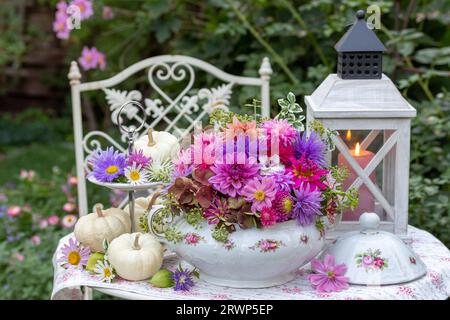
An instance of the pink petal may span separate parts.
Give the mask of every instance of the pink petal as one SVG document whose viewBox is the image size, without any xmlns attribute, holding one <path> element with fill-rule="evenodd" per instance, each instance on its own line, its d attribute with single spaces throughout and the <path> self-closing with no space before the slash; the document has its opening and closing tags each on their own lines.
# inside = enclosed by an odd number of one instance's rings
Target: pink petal
<svg viewBox="0 0 450 320">
<path fill-rule="evenodd" d="M 340 275 L 344 275 L 346 273 L 347 269 L 346 265 L 344 264 L 341 264 L 334 266 L 333 271 L 336 276 Z"/>
<path fill-rule="evenodd" d="M 324 265 L 326 269 L 332 269 L 334 267 L 335 261 L 333 256 L 331 255 L 326 255 L 324 259 Z"/>
<path fill-rule="evenodd" d="M 325 268 L 321 261 L 317 259 L 313 259 L 311 262 L 311 266 L 314 271 L 323 273 L 325 272 Z"/>
<path fill-rule="evenodd" d="M 309 276 L 308 279 L 312 285 L 313 284 L 314 286 L 318 286 L 322 284 L 327 281 L 327 277 L 323 275 L 315 274 L 313 274 Z"/>
</svg>

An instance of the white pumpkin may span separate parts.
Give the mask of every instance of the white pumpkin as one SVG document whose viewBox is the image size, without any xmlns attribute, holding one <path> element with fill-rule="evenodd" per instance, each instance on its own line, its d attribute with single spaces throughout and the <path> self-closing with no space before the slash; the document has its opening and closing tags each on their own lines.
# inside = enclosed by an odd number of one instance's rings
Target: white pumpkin
<svg viewBox="0 0 450 320">
<path fill-rule="evenodd" d="M 171 160 L 177 154 L 180 149 L 180 145 L 177 138 L 173 135 L 167 132 L 159 131 L 155 131 L 150 127 L 147 134 L 139 138 L 134 144 L 134 148 L 137 150 L 141 150 L 145 156 L 150 157 L 156 161 L 163 162 L 167 160 Z"/>
<path fill-rule="evenodd" d="M 134 222 L 135 230 L 140 232 L 144 232 L 146 231 L 142 228 L 141 219 L 145 219 L 143 217 L 151 208 L 155 204 L 160 204 L 164 201 L 159 197 L 160 192 L 156 191 L 153 195 L 149 195 L 148 197 L 140 197 L 135 200 L 134 213 Z M 129 214 L 129 203 L 123 210 Z"/>
<path fill-rule="evenodd" d="M 104 211 L 101 204 L 96 204 L 95 207 L 96 212 L 81 217 L 76 224 L 74 230 L 75 237 L 81 244 L 90 248 L 94 252 L 104 252 L 103 245 L 104 238 L 109 242 L 110 242 L 117 237 L 125 233 L 129 233 L 131 230 L 131 223 L 129 215 L 124 211 L 117 208 L 110 208 Z"/>
<path fill-rule="evenodd" d="M 118 275 L 126 280 L 137 281 L 146 279 L 152 276 L 161 268 L 163 260 L 163 247 L 153 235 L 138 232 L 131 234 L 124 234 L 118 237 L 111 242 L 108 248 L 108 259 Z"/>
</svg>

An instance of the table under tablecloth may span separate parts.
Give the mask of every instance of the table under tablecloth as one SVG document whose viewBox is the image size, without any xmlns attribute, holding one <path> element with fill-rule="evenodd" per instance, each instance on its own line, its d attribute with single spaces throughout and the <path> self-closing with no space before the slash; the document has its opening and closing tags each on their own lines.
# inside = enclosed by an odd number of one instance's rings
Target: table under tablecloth
<svg viewBox="0 0 450 320">
<path fill-rule="evenodd" d="M 105 283 L 98 280 L 97 276 L 84 270 L 72 269 L 65 269 L 56 263 L 57 258 L 60 254 L 60 248 L 74 236 L 73 232 L 61 239 L 53 258 L 54 276 L 52 299 L 82 299 L 81 287 L 85 286 L 93 288 L 105 289 L 114 295 L 124 297 L 144 299 L 204 299 L 208 300 L 217 299 L 257 299 L 264 300 L 287 299 L 337 299 L 341 300 L 368 299 L 447 299 L 450 295 L 450 251 L 445 245 L 428 232 L 410 226 L 409 229 L 412 239 L 411 247 L 420 256 L 427 267 L 427 275 L 415 281 L 399 285 L 381 286 L 360 286 L 352 285 L 345 291 L 329 293 L 320 293 L 312 288 L 307 278 L 311 271 L 308 263 L 297 271 L 297 276 L 294 280 L 283 285 L 260 289 L 240 289 L 215 286 L 198 279 L 191 291 L 185 292 L 175 291 L 171 288 L 157 288 L 144 281 L 131 282 L 117 277 L 112 283 Z M 181 264 L 187 266 L 188 264 L 179 260 L 175 255 L 170 255 L 164 259 L 163 267 L 174 270 Z"/>
</svg>

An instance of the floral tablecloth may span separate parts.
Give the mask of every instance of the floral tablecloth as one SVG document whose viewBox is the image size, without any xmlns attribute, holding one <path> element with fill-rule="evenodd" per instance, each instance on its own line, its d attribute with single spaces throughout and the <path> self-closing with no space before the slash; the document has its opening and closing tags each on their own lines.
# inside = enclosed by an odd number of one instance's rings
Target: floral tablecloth
<svg viewBox="0 0 450 320">
<path fill-rule="evenodd" d="M 428 232 L 410 226 L 409 231 L 412 237 L 412 248 L 422 259 L 427 266 L 428 272 L 423 278 L 406 284 L 377 287 L 359 286 L 351 286 L 345 291 L 333 293 L 321 293 L 314 290 L 310 285 L 306 277 L 310 273 L 309 264 L 298 270 L 296 279 L 286 284 L 274 287 L 262 289 L 238 289 L 215 286 L 200 280 L 196 280 L 196 284 L 190 292 L 175 291 L 171 288 L 162 289 L 153 287 L 146 281 L 132 282 L 116 278 L 111 284 L 100 282 L 97 277 L 83 270 L 65 269 L 57 265 L 56 261 L 61 247 L 74 235 L 70 234 L 61 239 L 53 259 L 54 273 L 54 279 L 52 299 L 82 299 L 81 287 L 86 286 L 96 288 L 112 289 L 119 290 L 124 293 L 134 293 L 133 297 L 145 299 L 257 299 L 265 300 L 276 299 L 340 299 L 345 300 L 364 299 L 447 299 L 450 295 L 450 253 L 449 249 Z M 177 257 L 173 255 L 164 259 L 164 267 L 174 270 L 180 262 Z"/>
</svg>

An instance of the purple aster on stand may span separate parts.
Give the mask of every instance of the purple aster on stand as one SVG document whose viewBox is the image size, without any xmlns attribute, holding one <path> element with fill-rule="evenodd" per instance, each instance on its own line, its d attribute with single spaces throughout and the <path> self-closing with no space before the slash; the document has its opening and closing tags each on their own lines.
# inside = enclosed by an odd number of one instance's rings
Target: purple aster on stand
<svg viewBox="0 0 450 320">
<path fill-rule="evenodd" d="M 310 160 L 317 164 L 322 166 L 325 165 L 325 159 L 326 147 L 325 143 L 321 140 L 315 132 L 312 132 L 308 138 L 304 131 L 303 133 L 299 133 L 294 143 L 294 154 L 295 158 L 299 159 L 303 156 L 308 160 Z"/>
<path fill-rule="evenodd" d="M 321 203 L 323 199 L 320 191 L 316 189 L 317 190 L 310 190 L 309 186 L 302 186 L 298 189 L 294 190 L 295 196 L 294 200 L 295 204 L 292 213 L 292 217 L 296 219 L 301 226 L 309 225 L 315 221 L 315 216 L 320 215 Z"/>
<path fill-rule="evenodd" d="M 231 197 L 235 197 L 239 194 L 240 196 L 243 187 L 250 181 L 254 178 L 259 178 L 259 171 L 260 167 L 257 163 L 234 164 L 230 164 L 223 163 L 219 164 L 214 164 L 211 168 L 215 175 L 208 180 L 213 186 L 217 190 Z"/>
<path fill-rule="evenodd" d="M 178 268 L 173 274 L 172 278 L 175 284 L 174 289 L 176 291 L 189 291 L 194 284 L 192 277 L 195 273 L 195 271 L 183 270 L 181 266 L 178 267 Z"/>
<path fill-rule="evenodd" d="M 89 175 L 95 177 L 98 181 L 105 182 L 111 182 L 119 176 L 124 174 L 124 170 L 126 166 L 125 154 L 114 151 L 114 147 L 109 147 L 106 151 L 98 150 L 90 156 L 89 163 L 93 165 L 93 170 Z"/>
<path fill-rule="evenodd" d="M 145 168 L 146 167 L 150 164 L 152 160 L 151 157 L 148 157 L 144 155 L 142 150 L 133 150 L 127 159 L 127 164 L 128 166 L 132 166 L 134 162 L 136 165 L 137 166 L 141 166 L 141 168 Z"/>
</svg>

